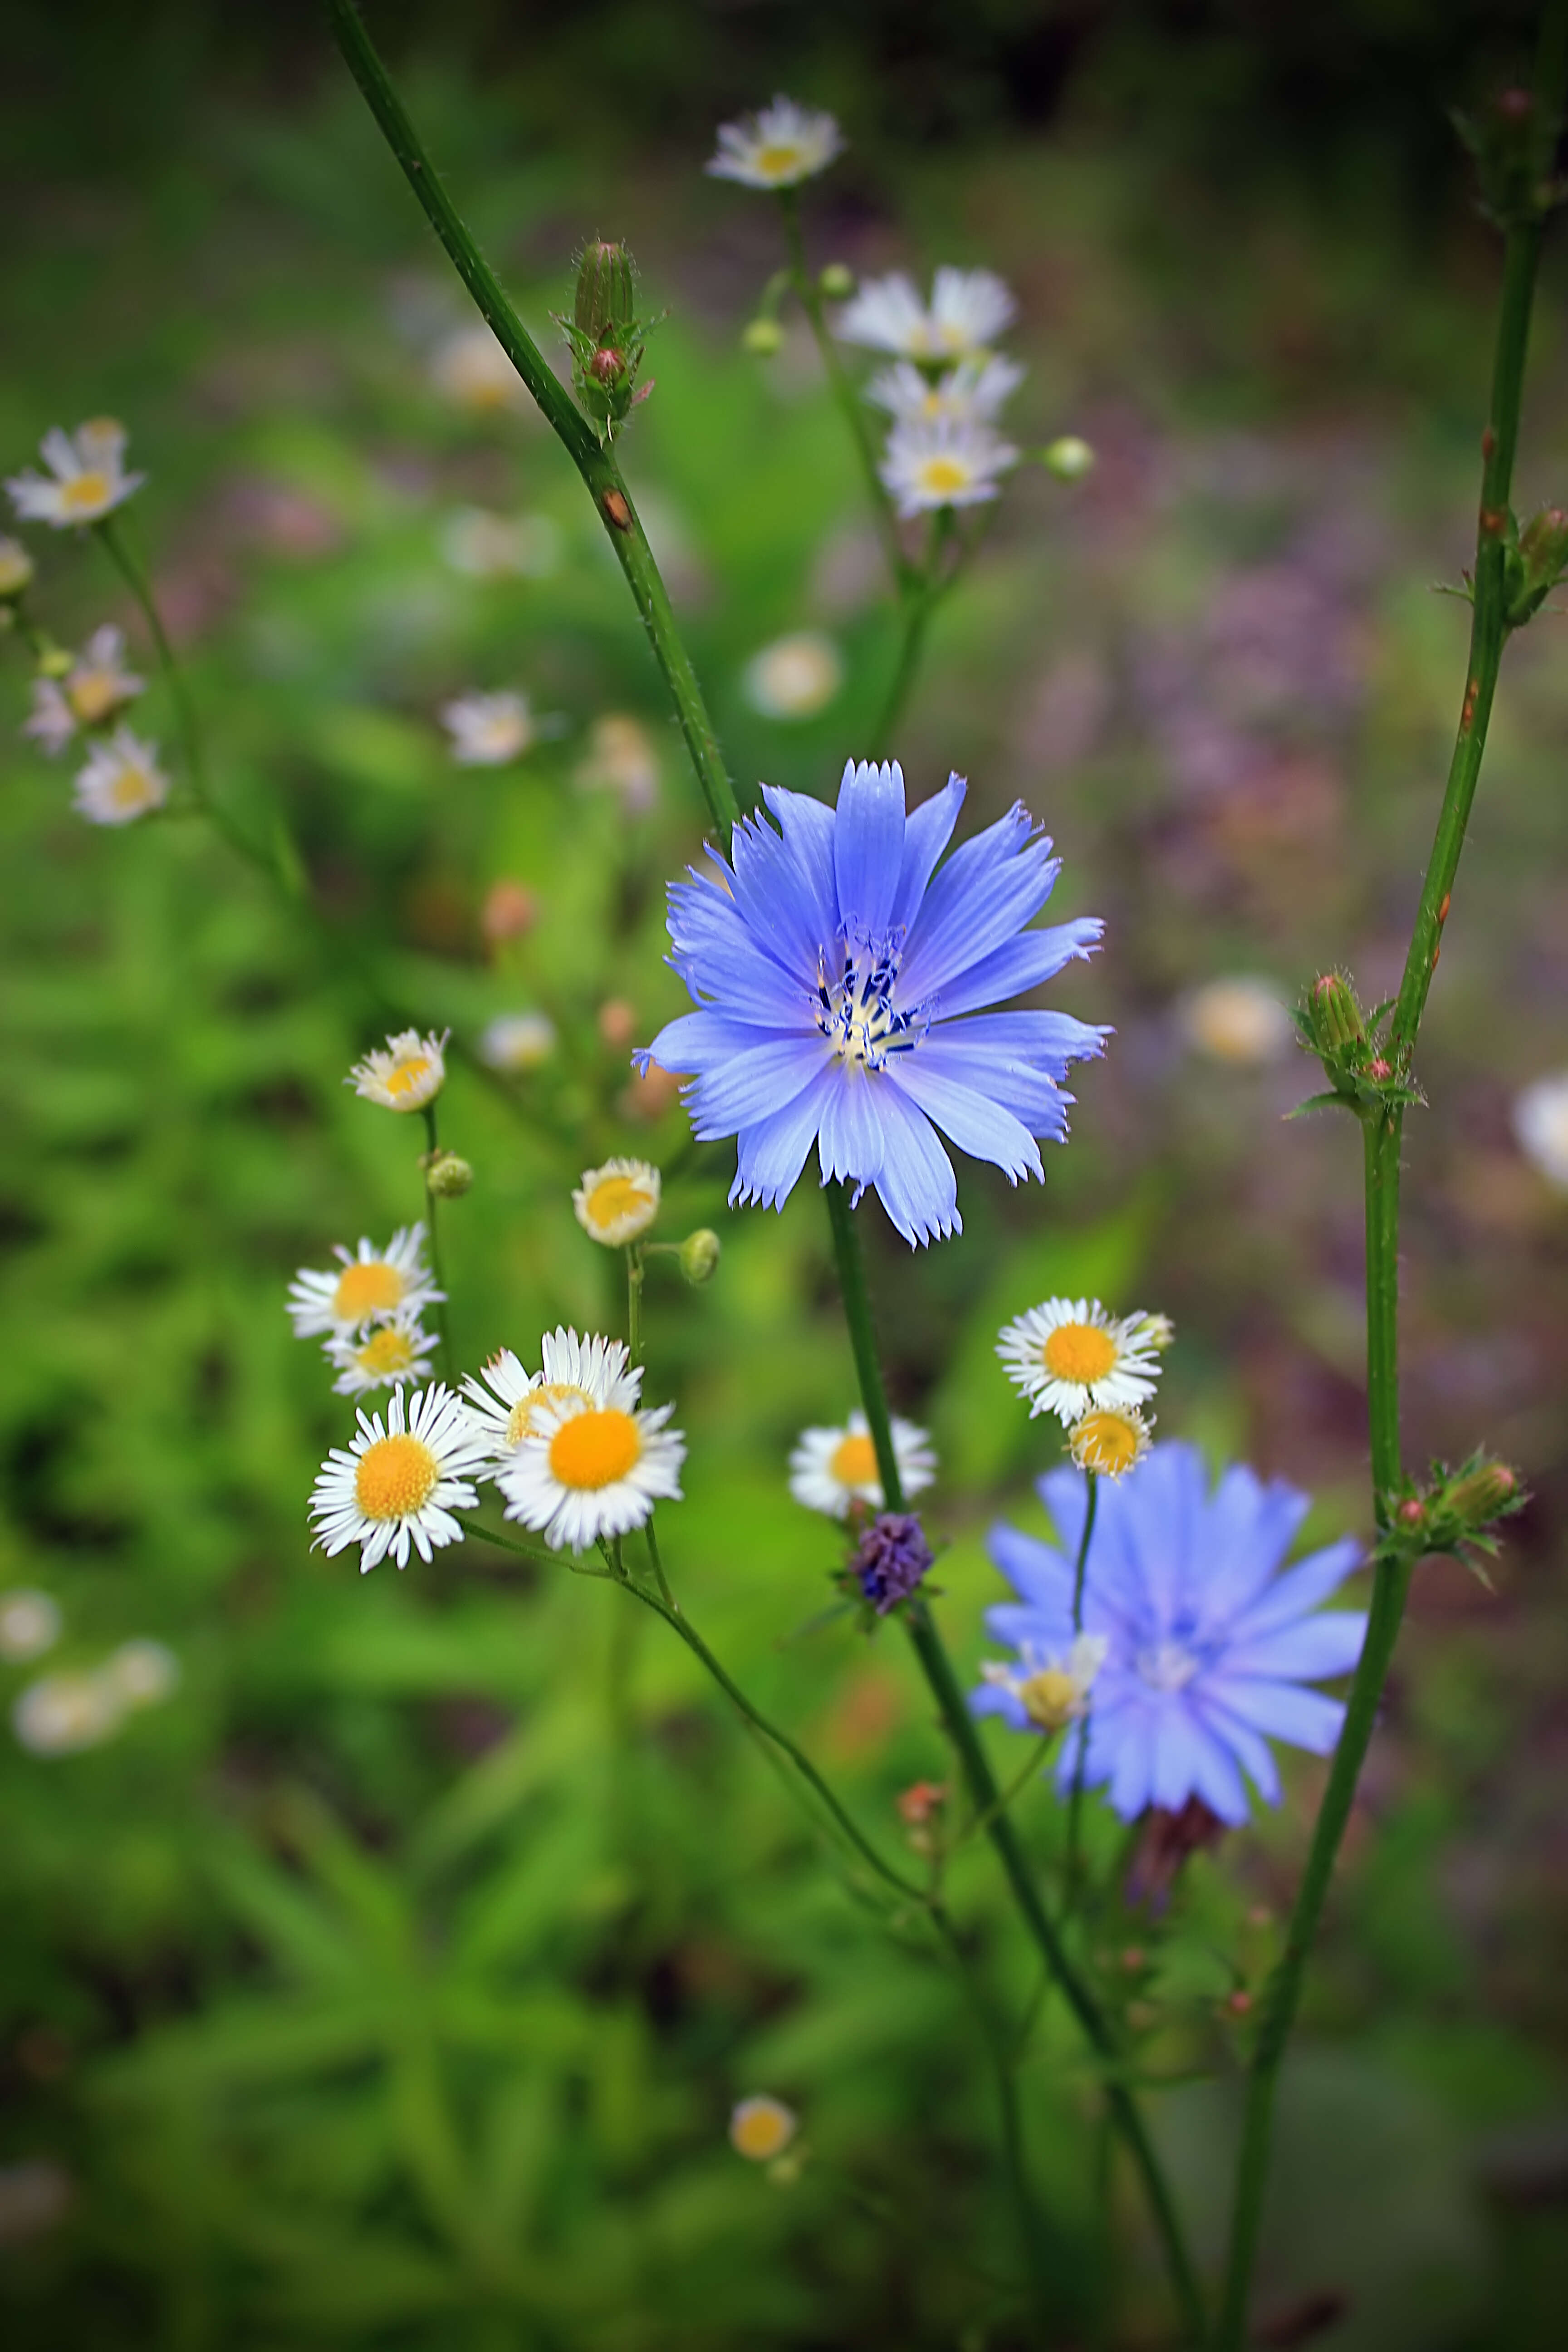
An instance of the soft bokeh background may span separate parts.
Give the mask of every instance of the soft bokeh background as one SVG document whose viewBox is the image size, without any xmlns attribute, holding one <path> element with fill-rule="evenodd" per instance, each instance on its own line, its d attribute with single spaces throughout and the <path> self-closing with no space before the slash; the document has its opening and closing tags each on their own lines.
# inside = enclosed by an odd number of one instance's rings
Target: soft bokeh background
<svg viewBox="0 0 1568 2352">
<path fill-rule="evenodd" d="M 804 1630 L 828 1597 L 833 1531 L 791 1505 L 782 1467 L 795 1431 L 854 1401 L 822 1222 L 808 1184 L 781 1217 L 728 1213 L 723 1150 L 693 1153 L 679 1110 L 628 1087 L 627 1034 L 646 1037 L 679 989 L 660 963 L 662 885 L 700 839 L 700 806 L 631 608 L 575 477 L 528 415 L 465 413 L 432 380 L 432 358 L 468 314 L 309 8 L 26 10 L 8 40 L 1 459 L 8 471 L 52 423 L 109 410 L 152 478 L 132 519 L 185 657 L 225 801 L 258 839 L 281 808 L 303 849 L 319 920 L 187 825 L 89 831 L 68 810 L 69 766 L 14 736 L 27 700 L 16 643 L 5 647 L 1 1582 L 58 1601 L 66 1633 L 47 1665 L 94 1665 L 121 1641 L 168 1643 L 179 1692 L 90 1752 L 53 1759 L 0 1737 L 0 2301 L 17 2347 L 992 2346 L 1018 2341 L 984 2276 L 1011 2263 L 974 2030 L 948 1979 L 889 1937 L 813 1843 L 757 1753 L 652 1620 L 474 1547 L 365 1580 L 308 1549 L 303 1508 L 352 1413 L 282 1312 L 286 1279 L 417 1209 L 408 1128 L 342 1087 L 347 1063 L 392 1022 L 452 1024 L 446 1137 L 478 1168 L 447 1220 L 454 1321 L 465 1361 L 557 1319 L 616 1326 L 616 1266 L 571 1222 L 583 1165 L 616 1148 L 667 1167 L 670 1236 L 710 1221 L 723 1233 L 718 1278 L 649 1281 L 650 1381 L 690 1435 L 666 1548 L 681 1593 L 715 1644 L 891 1843 L 896 1791 L 947 1768 L 928 1701 L 897 1636 Z M 1106 952 L 1051 1000 L 1117 1024 L 1043 1194 L 963 1168 L 963 1240 L 912 1262 L 867 1208 L 899 1405 L 934 1433 L 943 1622 L 966 1670 L 999 1585 L 982 1548 L 988 1517 L 1040 1521 L 1028 1483 L 1055 1448 L 1008 1401 L 995 1327 L 1053 1288 L 1178 1320 L 1161 1425 L 1282 1472 L 1318 1497 L 1314 1531 L 1365 1527 L 1358 1140 L 1347 1122 L 1282 1122 L 1311 1072 L 1287 1052 L 1243 1066 L 1194 1045 L 1190 992 L 1255 974 L 1287 997 L 1342 962 L 1373 996 L 1394 983 L 1456 714 L 1496 257 L 1442 115 L 1518 71 L 1528 16 L 1364 1 L 1299 13 L 1142 6 L 583 7 L 409 5 L 374 16 L 469 220 L 547 341 L 584 232 L 624 234 L 661 325 L 625 457 L 742 784 L 829 789 L 865 741 L 894 650 L 853 471 L 807 345 L 763 365 L 737 340 L 777 248 L 767 202 L 704 180 L 712 122 L 774 89 L 833 104 L 854 142 L 807 205 L 811 250 L 859 268 L 984 261 L 1016 288 L 1020 438 L 1085 433 L 1100 453 L 1071 490 L 1034 471 L 1010 487 L 980 570 L 942 611 L 901 756 L 917 792 L 959 767 L 978 822 L 1021 795 L 1068 864 L 1056 904 L 1108 918 Z M 1518 1151 L 1508 1105 L 1522 1082 L 1568 1060 L 1561 623 L 1511 649 L 1409 1124 L 1405 1262 L 1407 1457 L 1500 1448 L 1536 1490 L 1486 1591 L 1452 1561 L 1419 1576 L 1288 2082 L 1261 2303 L 1270 2340 L 1382 2352 L 1528 2352 L 1560 2341 L 1568 2199 L 1563 1787 L 1568 1221 Z M 1254 1989 L 1275 1949 L 1321 1769 L 1301 1759 L 1279 1814 L 1194 1864 L 1163 1927 L 1112 1909 L 1090 1956 L 1168 2090 L 1155 2116 L 1201 2245 L 1222 2225 L 1231 2088 Z M 1109 2267 L 1093 2221 L 1094 2086 L 1048 2005 L 1024 2074 L 1058 2243 L 1058 2340 L 1160 2341 L 1163 2304 L 1136 2200 L 1117 2182 Z M 1568 486 L 1560 261 L 1549 261 L 1527 404 L 1520 501 Z M 560 729 L 499 773 L 450 764 L 440 704 L 470 688 L 523 687 Z M 39 612 L 65 641 L 135 616 L 93 548 L 37 534 Z M 808 721 L 762 717 L 744 670 L 765 644 L 825 633 L 843 683 Z M 812 2151 L 791 2189 L 729 2151 L 738 2095 L 786 2097 Z M 988 1863 L 958 1869 L 954 1898 L 993 1979 L 1020 2003 L 1032 1989 Z M 593 727 L 621 713 L 646 730 L 657 803 L 584 782 Z M 514 1081 L 473 1049 L 494 1015 L 542 1010 L 559 1033 L 552 1060 Z M 527 521 L 500 575 L 475 576 L 475 509 Z M 493 887 L 524 885 L 538 908 L 526 936 L 486 941 Z M 1042 1856 L 1057 1834 L 1050 1799 L 1020 1817 Z"/>
</svg>

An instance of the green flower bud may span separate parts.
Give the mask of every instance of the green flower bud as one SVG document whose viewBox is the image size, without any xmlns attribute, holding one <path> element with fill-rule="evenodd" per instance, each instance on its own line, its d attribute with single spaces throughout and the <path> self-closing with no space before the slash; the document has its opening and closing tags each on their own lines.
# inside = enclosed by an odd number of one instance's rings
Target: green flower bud
<svg viewBox="0 0 1568 2352">
<path fill-rule="evenodd" d="M 1521 530 L 1516 550 L 1510 551 L 1508 565 L 1508 622 L 1516 627 L 1531 618 L 1562 576 L 1568 559 L 1568 512 L 1555 507 L 1539 510 Z"/>
<path fill-rule="evenodd" d="M 579 263 L 575 291 L 574 319 L 576 328 L 596 346 L 616 341 L 636 320 L 636 269 L 631 256 L 621 243 L 594 239 L 585 247 Z"/>
<path fill-rule="evenodd" d="M 435 1198 L 458 1198 L 470 1189 L 473 1181 L 473 1170 L 468 1161 L 445 1148 L 438 1148 L 433 1152 L 421 1155 L 420 1164 L 424 1171 L 427 1189 Z"/>
<path fill-rule="evenodd" d="M 1043 463 L 1047 470 L 1063 481 L 1075 482 L 1083 478 L 1091 471 L 1096 462 L 1096 454 L 1091 446 L 1079 436 L 1068 435 L 1058 437 L 1043 452 Z"/>
<path fill-rule="evenodd" d="M 1448 1486 L 1444 1500 L 1454 1516 L 1467 1528 L 1477 1531 L 1522 1501 L 1519 1477 L 1509 1465 L 1478 1456 Z"/>
<path fill-rule="evenodd" d="M 73 657 L 69 652 L 57 646 L 50 645 L 38 654 L 37 667 L 38 677 L 58 679 L 67 676 L 73 666 Z"/>
<path fill-rule="evenodd" d="M 25 545 L 15 538 L 0 534 L 0 603 L 21 596 L 33 578 L 35 570 L 33 559 Z"/>
<path fill-rule="evenodd" d="M 1332 1053 L 1364 1040 L 1364 1029 L 1361 1010 L 1350 983 L 1339 973 L 1327 973 L 1313 982 L 1309 999 L 1311 1024 L 1315 1039 L 1321 1051 Z"/>
<path fill-rule="evenodd" d="M 717 1267 L 721 1256 L 721 1245 L 718 1234 L 710 1228 L 700 1228 L 689 1234 L 679 1245 L 679 1255 L 681 1273 L 688 1283 L 694 1286 L 700 1286 L 710 1279 Z"/>
<path fill-rule="evenodd" d="M 836 300 L 847 299 L 853 292 L 856 282 L 855 275 L 847 265 L 835 262 L 825 266 L 818 277 L 818 289 L 824 298 Z"/>
<path fill-rule="evenodd" d="M 742 349 L 754 356 L 764 357 L 774 355 L 781 348 L 784 341 L 784 330 L 777 320 L 767 317 L 759 317 L 750 321 L 742 331 L 741 339 Z"/>
</svg>

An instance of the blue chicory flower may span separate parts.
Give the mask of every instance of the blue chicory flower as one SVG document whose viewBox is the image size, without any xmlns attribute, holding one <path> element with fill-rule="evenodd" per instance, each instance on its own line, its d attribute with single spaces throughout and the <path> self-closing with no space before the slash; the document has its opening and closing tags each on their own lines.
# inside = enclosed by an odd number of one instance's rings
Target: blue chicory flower
<svg viewBox="0 0 1568 2352">
<path fill-rule="evenodd" d="M 1110 1806 L 1127 1822 L 1153 1806 L 1175 1810 L 1194 1794 L 1227 1824 L 1244 1823 L 1250 1811 L 1243 1771 L 1268 1802 L 1279 1802 L 1279 1777 L 1264 1734 L 1322 1755 L 1337 1740 L 1343 1707 L 1305 1684 L 1352 1670 L 1362 1653 L 1365 1613 L 1318 1609 L 1360 1562 L 1358 1544 L 1344 1538 L 1279 1571 L 1310 1499 L 1280 1480 L 1265 1482 L 1245 1465 L 1227 1467 L 1211 1491 L 1202 1455 L 1188 1443 L 1160 1444 L 1123 1482 L 1101 1484 L 1085 1572 L 1082 1626 L 1107 1643 L 1086 1723 L 1068 1734 L 1056 1764 L 1059 1787 L 1071 1788 L 1080 1740 L 1088 1737 L 1085 1785 L 1107 1787 Z M 1071 1641 L 1074 1574 L 1088 1500 L 1083 1475 L 1062 1468 L 1037 1482 L 1063 1549 L 998 1524 L 989 1537 L 991 1555 L 1021 1598 L 986 1612 L 991 1633 L 1028 1654 L 1064 1651 Z M 1019 1730 L 1037 1731 L 1016 1694 L 991 1683 L 971 1696 L 974 1712 L 999 1714 Z"/>
<path fill-rule="evenodd" d="M 1064 1139 L 1070 1097 L 1060 1083 L 1071 1061 L 1101 1053 L 1108 1031 L 1049 1010 L 988 1011 L 1091 952 L 1103 927 L 1095 918 L 1026 931 L 1051 892 L 1060 864 L 1021 804 L 958 849 L 937 872 L 967 789 L 958 776 L 908 815 L 900 766 L 847 763 L 836 808 L 791 791 L 763 787 L 770 817 L 742 820 L 719 880 L 695 871 L 669 890 L 670 958 L 700 1009 L 671 1021 L 637 1058 L 695 1079 L 685 1094 L 699 1140 L 738 1135 L 738 1170 L 730 1198 L 782 1207 L 816 1140 L 822 1178 L 876 1189 L 893 1223 L 912 1246 L 961 1230 L 953 1168 L 934 1130 L 1009 1175 L 1044 1177 L 1037 1139 Z"/>
</svg>

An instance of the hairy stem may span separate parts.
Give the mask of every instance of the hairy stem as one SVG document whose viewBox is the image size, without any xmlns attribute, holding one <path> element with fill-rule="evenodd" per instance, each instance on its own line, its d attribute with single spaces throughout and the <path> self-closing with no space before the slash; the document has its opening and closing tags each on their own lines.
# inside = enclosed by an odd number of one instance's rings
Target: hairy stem
<svg viewBox="0 0 1568 2352">
<path fill-rule="evenodd" d="M 421 1171 L 424 1181 L 425 1221 L 430 1253 L 431 1267 L 437 1289 L 441 1294 L 436 1307 L 443 1375 L 448 1385 L 455 1387 L 457 1377 L 449 1328 L 447 1297 L 439 1244 L 437 1199 L 430 1183 L 431 1167 L 438 1149 L 437 1109 L 433 1101 L 421 1107 L 427 1147 Z"/>
<path fill-rule="evenodd" d="M 1507 228 L 1483 463 L 1470 638 L 1456 742 L 1390 1034 L 1398 1066 L 1407 1071 L 1436 962 L 1480 769 L 1506 637 L 1506 541 L 1531 312 L 1544 215 L 1534 206 Z M 1278 2075 L 1300 2002 L 1305 1972 L 1373 1728 L 1405 1608 L 1413 1564 L 1405 1555 L 1385 1551 L 1376 1559 L 1368 1627 L 1282 1954 L 1267 1988 L 1249 2069 L 1223 2299 L 1214 2352 L 1242 2352 L 1264 2204 Z M 1374 1517 L 1379 1534 L 1401 1471 L 1397 1274 L 1403 1113 L 1394 1107 L 1363 1115 L 1366 1256 L 1368 1418 Z M 1549 0 L 1542 27 L 1534 98 L 1545 120 L 1560 120 L 1568 74 L 1568 4 Z"/>
<path fill-rule="evenodd" d="M 1094 2052 L 1109 2071 L 1121 2063 L 1115 2036 L 1089 1986 L 1079 1973 L 1037 1891 L 1026 1858 L 1005 1812 L 996 1810 L 999 1791 L 952 1661 L 922 1597 L 916 1593 L 900 1613 L 963 1772 L 975 1812 L 987 1816 L 987 1830 L 1021 1916 Z M 860 1246 L 847 1187 L 831 1181 L 826 1188 L 845 1311 L 886 1508 L 900 1511 L 903 1503 Z M 1184 2331 L 1194 2344 L 1203 2341 L 1204 2306 L 1173 2201 L 1135 2100 L 1108 2070 L 1106 2094 L 1113 2119 L 1139 2172 L 1161 2241 Z"/>
<path fill-rule="evenodd" d="M 713 822 L 726 845 L 739 812 L 728 771 L 691 663 L 678 630 L 667 591 L 612 449 L 600 442 L 521 321 L 437 176 L 352 0 L 325 0 L 335 38 L 386 142 L 463 282 L 587 487 L 642 617 Z"/>
</svg>

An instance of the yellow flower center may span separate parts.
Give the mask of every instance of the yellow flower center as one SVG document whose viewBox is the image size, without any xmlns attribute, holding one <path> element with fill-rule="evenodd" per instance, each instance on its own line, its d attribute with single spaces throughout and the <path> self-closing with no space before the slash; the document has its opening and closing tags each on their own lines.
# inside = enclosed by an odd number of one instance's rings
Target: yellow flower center
<svg viewBox="0 0 1568 2352">
<path fill-rule="evenodd" d="M 1020 1685 L 1018 1695 L 1030 1719 L 1043 1730 L 1060 1729 L 1072 1720 L 1078 1709 L 1080 1696 L 1079 1685 L 1068 1673 L 1058 1667 L 1047 1667 L 1033 1674 Z"/>
<path fill-rule="evenodd" d="M 588 1219 L 598 1230 L 605 1231 L 625 1217 L 640 1215 L 652 1206 L 651 1194 L 635 1179 L 621 1174 L 603 1179 L 586 1197 L 585 1209 Z"/>
<path fill-rule="evenodd" d="M 60 496 L 62 507 L 68 512 L 90 512 L 105 507 L 110 494 L 110 483 L 108 476 L 100 470 L 89 469 L 77 475 L 61 485 Z"/>
<path fill-rule="evenodd" d="M 782 2152 L 795 2134 L 795 2121 L 786 2109 L 774 2101 L 759 2099 L 743 2103 L 734 2113 L 731 2125 L 731 2143 L 739 2154 L 753 2161 L 766 2161 Z"/>
<path fill-rule="evenodd" d="M 1071 1433 L 1071 1456 L 1082 1466 L 1110 1477 L 1120 1476 L 1134 1465 L 1140 1451 L 1140 1425 L 1124 1413 L 1102 1410 L 1089 1414 L 1076 1424 Z"/>
<path fill-rule="evenodd" d="M 874 1444 L 869 1435 L 851 1433 L 842 1439 L 833 1454 L 829 1465 L 830 1475 L 845 1487 L 865 1487 L 878 1483 L 878 1467 Z"/>
<path fill-rule="evenodd" d="M 116 806 L 123 809 L 140 806 L 148 803 L 152 796 L 151 781 L 145 771 L 132 764 L 122 768 L 116 773 L 110 785 L 110 797 Z"/>
<path fill-rule="evenodd" d="M 552 1438 L 549 1453 L 551 1472 L 562 1486 L 577 1491 L 597 1491 L 625 1477 L 636 1465 L 642 1452 L 641 1436 L 634 1417 L 616 1409 L 590 1410 L 563 1423 Z"/>
<path fill-rule="evenodd" d="M 387 1521 L 418 1512 L 429 1499 L 440 1477 L 440 1465 L 431 1449 L 412 1434 L 395 1433 L 372 1444 L 360 1459 L 355 1475 L 355 1498 L 361 1512 L 368 1518 Z"/>
<path fill-rule="evenodd" d="M 582 1398 L 586 1403 L 592 1402 L 586 1391 L 577 1384 L 553 1382 L 540 1384 L 531 1390 L 512 1407 L 506 1426 L 507 1443 L 515 1447 L 529 1434 L 536 1409 L 542 1403 L 555 1402 L 569 1398 Z"/>
<path fill-rule="evenodd" d="M 416 1055 L 396 1063 L 388 1073 L 384 1082 L 388 1093 L 396 1097 L 411 1092 L 429 1072 L 432 1066 L 427 1057 Z"/>
<path fill-rule="evenodd" d="M 67 681 L 64 690 L 68 702 L 77 719 L 84 725 L 95 725 L 111 714 L 121 699 L 118 681 L 111 672 L 89 671 Z"/>
<path fill-rule="evenodd" d="M 333 1295 L 333 1313 L 339 1319 L 357 1322 L 368 1314 L 391 1311 L 402 1303 L 405 1288 L 405 1278 L 398 1269 L 383 1260 L 358 1261 L 343 1268 Z"/>
<path fill-rule="evenodd" d="M 798 145 L 788 142 L 768 144 L 759 150 L 756 158 L 756 167 L 769 177 L 776 177 L 798 169 L 802 161 L 802 152 Z"/>
<path fill-rule="evenodd" d="M 357 1351 L 357 1361 L 365 1372 L 383 1377 L 409 1370 L 415 1362 L 416 1347 L 408 1334 L 394 1327 L 387 1326 L 377 1329 Z"/>
<path fill-rule="evenodd" d="M 939 495 L 957 493 L 969 487 L 971 479 L 970 468 L 953 457 L 938 456 L 927 458 L 921 471 L 921 482 L 926 491 Z"/>
<path fill-rule="evenodd" d="M 1104 1328 L 1080 1321 L 1061 1324 L 1048 1333 L 1041 1351 L 1045 1369 L 1056 1379 L 1089 1386 L 1105 1378 L 1114 1368 L 1120 1352 L 1112 1337 Z"/>
</svg>

